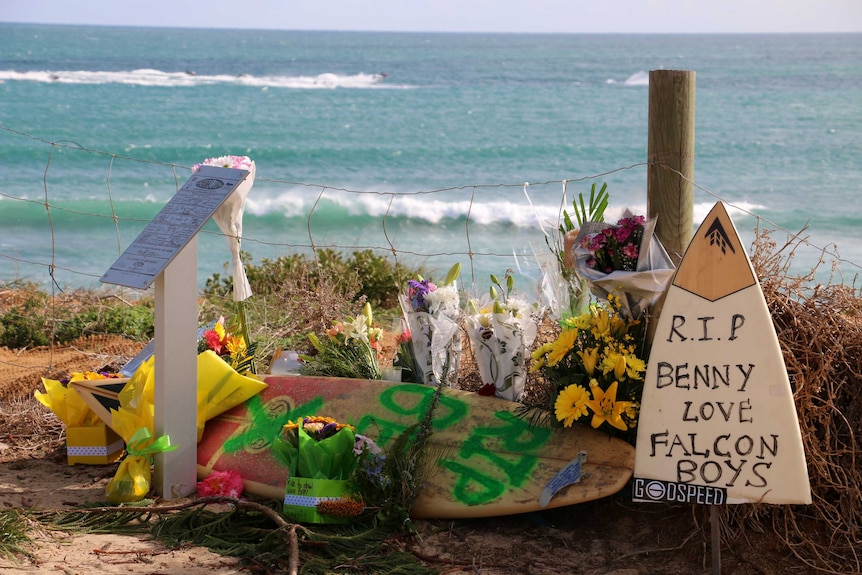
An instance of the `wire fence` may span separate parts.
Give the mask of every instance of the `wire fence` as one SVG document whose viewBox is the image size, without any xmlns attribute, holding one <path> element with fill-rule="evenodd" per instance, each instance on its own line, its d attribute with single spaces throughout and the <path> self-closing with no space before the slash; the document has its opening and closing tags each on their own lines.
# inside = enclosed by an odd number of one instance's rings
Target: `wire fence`
<svg viewBox="0 0 862 575">
<path fill-rule="evenodd" d="M 269 228 L 263 236 L 247 225 L 242 235 L 245 252 L 284 255 L 300 251 L 313 253 L 322 248 L 348 251 L 368 249 L 391 256 L 396 261 L 426 262 L 448 258 L 464 258 L 474 281 L 477 269 L 493 267 L 488 261 L 512 260 L 512 249 L 496 250 L 497 244 L 478 245 L 470 231 L 480 219 L 474 212 L 479 196 L 487 197 L 499 191 L 523 188 L 523 210 L 536 213 L 536 228 L 553 242 L 562 213 L 569 203 L 569 185 L 593 181 L 621 172 L 647 169 L 647 162 L 635 162 L 615 169 L 569 179 L 527 183 L 470 184 L 434 190 L 404 191 L 375 191 L 353 190 L 323 183 L 299 182 L 266 177 L 265 168 L 258 171 L 255 184 L 285 194 L 302 194 L 307 200 L 304 213 L 292 213 L 293 220 L 304 219 L 304 238 L 297 238 L 295 227 L 289 238 L 272 234 Z M 20 141 L 27 158 L 46 157 L 40 183 L 31 180 L 22 186 L 0 188 L 0 220 L 5 238 L 0 243 L 0 261 L 6 261 L 3 281 L 22 279 L 62 289 L 66 282 L 77 285 L 95 282 L 147 222 L 145 218 L 116 209 L 117 201 L 130 195 L 115 189 L 128 173 L 150 177 L 178 189 L 191 173 L 191 167 L 84 147 L 69 141 L 52 142 L 0 125 L 1 132 Z M 394 204 L 417 197 L 430 198 L 443 207 L 456 192 L 466 205 L 465 216 L 445 231 L 452 239 L 446 250 L 434 249 L 432 243 L 402 243 L 402 231 L 391 225 Z M 768 229 L 787 234 L 788 241 L 812 252 L 806 261 L 826 262 L 830 281 L 849 282 L 862 268 L 859 263 L 842 258 L 834 244 L 821 245 L 804 230 L 790 230 L 720 196 L 697 182 L 691 182 L 700 201 L 723 201 L 734 215 L 750 215 L 758 229 Z M 333 239 L 317 229 L 327 216 L 321 208 L 324 198 L 342 196 L 349 205 L 353 198 L 374 197 L 379 205 L 377 241 L 367 241 L 372 234 L 362 234 L 349 241 Z M 103 253 L 110 243 L 117 249 L 106 259 L 97 260 L 89 250 L 76 249 L 65 241 L 71 230 L 80 235 L 83 230 L 92 230 Z M 90 201 L 68 204 L 62 197 L 63 189 L 71 185 L 86 189 Z M 44 217 L 44 232 L 37 243 L 26 237 L 40 217 Z M 544 211 L 538 210 L 530 197 L 542 196 Z M 219 236 L 221 232 L 204 229 L 201 236 Z M 64 282 L 58 282 L 58 272 L 64 272 Z M 15 241 L 29 244 L 23 250 Z M 75 170 L 73 166 L 94 166 Z M 158 201 L 148 200 L 157 209 Z M 549 201 L 556 193 L 559 201 Z M 661 168 L 673 170 L 662 163 Z"/>
</svg>

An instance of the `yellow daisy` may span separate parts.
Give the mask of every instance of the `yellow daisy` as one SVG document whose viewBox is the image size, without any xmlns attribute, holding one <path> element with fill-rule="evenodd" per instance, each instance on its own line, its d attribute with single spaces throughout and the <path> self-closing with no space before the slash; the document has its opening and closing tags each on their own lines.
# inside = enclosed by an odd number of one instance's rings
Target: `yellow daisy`
<svg viewBox="0 0 862 575">
<path fill-rule="evenodd" d="M 575 340 L 577 336 L 577 330 L 568 329 L 564 329 L 553 343 L 547 357 L 547 366 L 553 367 L 563 360 L 568 353 L 574 346 Z"/>
<path fill-rule="evenodd" d="M 573 384 L 562 390 L 555 401 L 555 412 L 557 420 L 562 421 L 565 427 L 570 427 L 574 421 L 588 414 L 587 407 L 587 402 L 589 395 L 588 391 L 581 385 Z"/>
</svg>

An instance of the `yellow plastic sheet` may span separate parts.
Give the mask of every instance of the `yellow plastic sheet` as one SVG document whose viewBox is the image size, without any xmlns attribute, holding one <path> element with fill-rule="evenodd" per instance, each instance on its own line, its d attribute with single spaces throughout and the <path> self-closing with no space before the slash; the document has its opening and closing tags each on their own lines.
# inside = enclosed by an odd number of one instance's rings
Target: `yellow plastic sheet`
<svg viewBox="0 0 862 575">
<path fill-rule="evenodd" d="M 120 404 L 120 409 L 111 409 L 111 420 L 110 427 L 122 437 L 127 444 L 139 429 L 145 428 L 153 432 L 154 428 L 154 357 L 150 357 L 147 361 L 141 364 L 120 392 L 118 397 Z"/>
<path fill-rule="evenodd" d="M 212 351 L 205 351 L 197 356 L 197 440 L 201 438 L 206 421 L 242 403 L 260 392 L 268 386 L 258 378 L 239 374 L 226 362 Z M 120 409 L 111 411 L 111 427 L 127 442 L 134 433 L 143 426 L 153 431 L 154 407 L 154 356 L 139 367 L 119 395 Z"/>
<path fill-rule="evenodd" d="M 38 391 L 34 393 L 36 399 L 51 410 L 68 427 L 89 427 L 100 425 L 99 419 L 76 391 L 56 380 L 42 378 L 42 382 L 46 390 L 45 394 Z"/>
<path fill-rule="evenodd" d="M 214 352 L 208 350 L 198 355 L 198 389 L 197 404 L 198 408 L 197 431 L 197 437 L 199 442 L 203 432 L 205 422 L 242 403 L 264 390 L 268 386 L 258 378 L 240 374 Z"/>
</svg>

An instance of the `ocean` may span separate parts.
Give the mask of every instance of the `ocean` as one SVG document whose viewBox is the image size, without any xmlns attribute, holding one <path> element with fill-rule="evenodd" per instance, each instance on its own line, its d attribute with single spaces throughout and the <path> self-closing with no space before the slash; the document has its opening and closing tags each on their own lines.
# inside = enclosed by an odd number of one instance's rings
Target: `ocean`
<svg viewBox="0 0 862 575">
<path fill-rule="evenodd" d="M 22 280 L 61 287 L 99 287 L 102 275 L 188 178 L 193 165 L 213 156 L 246 155 L 256 162 L 256 178 L 244 211 L 243 248 L 255 261 L 319 249 L 368 249 L 438 275 L 460 260 L 465 284 L 484 292 L 490 275 L 512 270 L 527 289 L 541 277 L 536 260 L 550 252 L 545 239 L 555 237 L 560 211 L 593 185 L 608 184 L 611 220 L 627 209 L 645 214 L 649 70 L 678 69 L 696 71 L 695 219 L 702 218 L 719 198 L 727 203 L 742 239 L 750 244 L 756 226 L 772 229 L 779 244 L 804 228 L 807 241 L 796 250 L 790 271 L 805 274 L 819 261 L 822 248 L 838 254 L 836 281 L 851 283 L 862 267 L 862 34 L 715 35 L 614 35 L 319 32 L 32 25 L 3 23 L 0 30 L 0 281 Z M 225 271 L 230 251 L 211 221 L 199 236 L 198 282 Z M 817 273 L 818 281 L 830 281 L 832 255 Z"/>
</svg>

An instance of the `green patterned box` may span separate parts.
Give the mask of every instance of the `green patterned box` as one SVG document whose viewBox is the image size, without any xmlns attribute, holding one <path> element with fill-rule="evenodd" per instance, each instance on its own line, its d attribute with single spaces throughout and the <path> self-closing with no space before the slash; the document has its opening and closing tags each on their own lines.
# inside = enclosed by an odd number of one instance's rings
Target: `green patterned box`
<svg viewBox="0 0 862 575">
<path fill-rule="evenodd" d="M 314 479 L 299 477 L 293 477 L 287 479 L 283 508 L 284 514 L 294 521 L 302 523 L 346 523 L 349 518 L 321 515 L 317 510 L 316 505 L 323 501 L 339 500 L 348 496 L 348 481 L 341 480 Z"/>
</svg>

